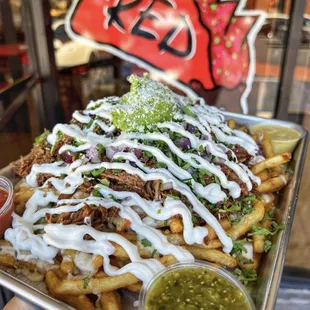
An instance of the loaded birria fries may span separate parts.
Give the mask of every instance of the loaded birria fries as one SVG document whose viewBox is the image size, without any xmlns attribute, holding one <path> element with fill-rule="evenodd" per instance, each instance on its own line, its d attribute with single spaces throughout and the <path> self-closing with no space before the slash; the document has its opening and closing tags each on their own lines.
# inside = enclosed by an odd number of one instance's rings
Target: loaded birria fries
<svg viewBox="0 0 310 310">
<path fill-rule="evenodd" d="M 120 309 L 120 300 L 117 290 L 122 288 L 137 292 L 151 280 L 154 275 L 170 264 L 177 262 L 204 260 L 229 269 L 245 284 L 254 282 L 262 254 L 268 251 L 272 245 L 271 237 L 283 227 L 273 219 L 275 193 L 287 184 L 289 177 L 281 165 L 291 159 L 291 153 L 274 155 L 267 134 L 262 137 L 251 136 L 247 128 L 243 127 L 236 129 L 233 119 L 226 122 L 223 114 L 217 108 L 206 105 L 202 99 L 195 101 L 173 93 L 170 89 L 146 76 L 142 77 L 130 76 L 129 80 L 131 84 L 130 92 L 121 97 L 110 97 L 90 103 L 85 110 L 74 112 L 71 124 L 57 124 L 51 132 L 46 131 L 36 139 L 31 153 L 20 160 L 14 169 L 21 179 L 15 188 L 15 209 L 12 226 L 5 233 L 5 240 L 0 241 L 0 264 L 17 269 L 33 281 L 45 281 L 47 289 L 51 295 L 79 309 Z M 90 295 L 98 295 L 94 300 Z"/>
</svg>

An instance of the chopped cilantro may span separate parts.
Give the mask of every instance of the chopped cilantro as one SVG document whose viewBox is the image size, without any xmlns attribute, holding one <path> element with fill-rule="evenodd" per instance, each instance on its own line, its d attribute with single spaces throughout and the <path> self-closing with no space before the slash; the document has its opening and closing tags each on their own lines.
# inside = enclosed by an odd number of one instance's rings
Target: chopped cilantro
<svg viewBox="0 0 310 310">
<path fill-rule="evenodd" d="M 155 248 L 152 252 L 151 256 L 153 257 L 151 258 L 154 258 L 157 252 L 157 250 Z"/>
<path fill-rule="evenodd" d="M 263 222 L 268 220 L 272 220 L 273 218 L 272 213 L 273 215 L 273 211 L 271 208 L 269 211 L 265 213 L 263 220 Z"/>
<path fill-rule="evenodd" d="M 98 197 L 102 197 L 101 192 L 100 194 L 100 189 L 99 188 L 95 188 L 92 193 L 93 196 Z"/>
<path fill-rule="evenodd" d="M 83 279 L 83 287 L 85 290 L 88 286 L 91 278 L 91 272 L 89 272 L 87 276 Z"/>
<path fill-rule="evenodd" d="M 105 153 L 105 147 L 103 145 L 99 144 L 97 144 L 98 151 L 100 155 L 106 154 Z"/>
<path fill-rule="evenodd" d="M 214 176 L 215 182 L 220 185 L 220 179 L 216 176 Z"/>
<path fill-rule="evenodd" d="M 265 240 L 264 243 L 264 252 L 267 252 L 271 249 L 272 243 L 270 240 Z"/>
<path fill-rule="evenodd" d="M 44 229 L 37 229 L 39 230 L 34 230 L 34 234 L 36 235 L 40 235 L 46 232 L 45 231 Z"/>
<path fill-rule="evenodd" d="M 123 157 L 119 157 L 115 159 L 113 159 L 113 162 L 121 162 L 121 163 L 125 162 L 125 159 Z"/>
<path fill-rule="evenodd" d="M 182 168 L 185 170 L 189 170 L 187 169 L 191 168 L 191 164 L 190 163 L 186 163 Z"/>
<path fill-rule="evenodd" d="M 256 196 L 252 194 L 253 195 L 250 195 L 244 198 L 242 198 L 242 202 L 254 201 L 258 198 Z"/>
<path fill-rule="evenodd" d="M 45 129 L 44 133 L 43 133 L 35 138 L 34 143 L 35 146 L 39 146 L 47 137 L 50 133 L 50 131 L 46 130 Z"/>
<path fill-rule="evenodd" d="M 94 121 L 95 120 L 91 120 L 87 125 L 86 123 L 86 128 L 89 129 L 92 125 Z"/>
<path fill-rule="evenodd" d="M 181 158 L 177 157 L 177 162 L 178 166 L 181 166 L 183 162 Z"/>
<path fill-rule="evenodd" d="M 144 238 L 144 239 L 141 240 L 141 243 L 144 247 L 148 247 L 152 246 L 152 243 L 148 240 Z"/>
<path fill-rule="evenodd" d="M 252 230 L 253 232 L 249 234 L 249 236 L 256 235 L 261 235 L 272 236 L 276 234 L 284 228 L 284 224 L 283 223 L 279 225 L 274 220 L 271 224 L 271 229 L 269 230 L 265 228 L 261 227 L 258 227 L 255 225 L 252 226 Z"/>
<path fill-rule="evenodd" d="M 200 145 L 198 149 L 198 150 L 200 153 L 204 151 L 204 149 L 203 145 Z"/>
<path fill-rule="evenodd" d="M 45 217 L 41 217 L 35 224 L 35 225 L 46 224 L 47 222 Z"/>
<path fill-rule="evenodd" d="M 233 272 L 233 273 L 239 280 L 239 281 L 245 285 L 249 284 L 247 283 L 256 282 L 257 280 L 257 274 L 255 270 L 251 270 L 243 269 L 236 268 Z"/>
<path fill-rule="evenodd" d="M 229 209 L 230 212 L 236 211 L 240 211 L 241 210 L 241 206 L 236 204 L 237 205 L 232 205 Z"/>
<path fill-rule="evenodd" d="M 77 147 L 81 145 L 85 144 L 85 142 L 78 141 L 75 137 L 73 140 L 73 145 Z"/>
<path fill-rule="evenodd" d="M 143 155 L 144 155 L 149 158 L 152 158 L 153 156 L 153 154 L 151 152 L 147 151 L 143 151 Z"/>
<path fill-rule="evenodd" d="M 255 225 L 252 226 L 252 231 L 254 232 L 250 233 L 249 232 L 249 236 L 258 235 L 269 235 L 273 234 L 267 229 L 262 227 L 258 227 Z"/>
<path fill-rule="evenodd" d="M 184 113 L 189 116 L 195 117 L 195 115 L 191 110 L 189 106 L 188 105 L 184 107 L 183 110 Z"/>
<path fill-rule="evenodd" d="M 233 254 L 237 257 L 235 258 L 241 259 L 243 257 L 242 252 L 247 253 L 247 249 L 244 246 L 247 241 L 246 239 L 242 239 L 244 240 L 233 241 L 233 248 L 231 254 L 232 256 Z"/>
<path fill-rule="evenodd" d="M 156 164 L 156 168 L 167 168 L 167 165 L 165 163 L 159 162 Z"/>
<path fill-rule="evenodd" d="M 166 196 L 168 196 L 174 199 L 175 200 L 180 200 L 180 197 L 169 194 Z"/>
<path fill-rule="evenodd" d="M 110 181 L 107 179 L 101 179 L 99 180 L 102 185 L 109 186 L 110 185 Z"/>
<path fill-rule="evenodd" d="M 163 210 L 159 209 L 157 210 L 157 214 L 161 214 L 161 211 Z"/>
<path fill-rule="evenodd" d="M 97 177 L 105 171 L 105 169 L 106 168 L 102 167 L 99 169 L 94 169 L 89 172 L 95 177 Z"/>
<path fill-rule="evenodd" d="M 241 213 L 235 213 L 237 214 L 232 214 L 231 218 L 231 222 L 233 226 L 239 223 L 243 217 L 244 215 Z"/>
<path fill-rule="evenodd" d="M 188 185 L 191 185 L 192 183 L 193 178 L 189 178 L 187 179 L 183 179 L 182 182 Z"/>
<path fill-rule="evenodd" d="M 112 173 L 115 175 L 117 175 L 122 171 L 119 169 L 112 169 Z"/>
<path fill-rule="evenodd" d="M 197 215 L 193 214 L 192 215 L 192 222 L 194 226 L 198 225 L 199 223 Z"/>
<path fill-rule="evenodd" d="M 202 176 L 209 175 L 207 176 L 212 176 L 212 172 L 211 174 L 207 169 L 200 169 L 198 170 L 200 175 Z"/>
</svg>

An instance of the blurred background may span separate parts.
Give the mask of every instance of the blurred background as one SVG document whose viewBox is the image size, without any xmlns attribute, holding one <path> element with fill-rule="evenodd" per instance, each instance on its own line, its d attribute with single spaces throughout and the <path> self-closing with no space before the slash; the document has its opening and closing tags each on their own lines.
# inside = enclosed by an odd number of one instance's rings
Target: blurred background
<svg viewBox="0 0 310 310">
<path fill-rule="evenodd" d="M 45 128 L 51 128 L 56 122 L 68 122 L 74 110 L 83 109 L 90 100 L 112 95 L 120 95 L 129 90 L 125 77 L 132 73 L 142 74 L 143 70 L 108 53 L 82 45 L 70 39 L 65 31 L 64 20 L 72 1 L 68 0 L 0 0 L 0 153 L 0 168 L 28 153 L 32 145 L 33 139 Z M 246 9 L 261 9 L 267 13 L 267 18 L 256 39 L 256 73 L 252 89 L 248 99 L 250 114 L 268 118 L 280 118 L 289 120 L 310 129 L 310 1 L 271 0 L 247 0 Z M 310 186 L 310 155 L 308 151 L 293 230 L 286 262 L 285 276 L 292 277 L 310 278 L 310 233 L 307 190 Z M 240 102 L 230 102 L 226 109 L 233 111 L 240 110 Z M 298 40 L 292 35 L 295 31 L 302 34 L 297 36 Z M 295 25 L 298 19 L 302 23 L 301 28 Z M 216 99 L 209 104 L 217 105 Z"/>
</svg>

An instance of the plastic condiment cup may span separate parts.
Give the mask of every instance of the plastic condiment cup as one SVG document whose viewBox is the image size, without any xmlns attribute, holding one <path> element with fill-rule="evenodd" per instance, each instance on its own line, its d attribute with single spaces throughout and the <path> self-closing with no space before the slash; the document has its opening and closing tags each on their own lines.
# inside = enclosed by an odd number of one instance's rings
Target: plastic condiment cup
<svg viewBox="0 0 310 310">
<path fill-rule="evenodd" d="M 270 137 L 272 147 L 275 154 L 279 154 L 287 152 L 293 152 L 297 144 L 301 137 L 300 133 L 296 129 L 279 125 L 267 124 L 259 124 L 251 127 L 250 130 L 253 133 L 262 133 L 267 132 Z"/>
<path fill-rule="evenodd" d="M 223 268 L 218 267 L 212 264 L 203 261 L 199 261 L 184 263 L 178 263 L 171 265 L 164 270 L 154 276 L 152 280 L 150 281 L 146 287 L 141 289 L 139 296 L 139 310 L 145 310 L 146 300 L 147 302 L 147 296 L 148 292 L 152 289 L 153 284 L 160 278 L 164 275 L 166 275 L 177 270 L 192 268 L 197 268 L 204 269 L 208 271 L 212 272 L 220 277 L 224 278 L 226 280 L 233 286 L 242 292 L 244 296 L 246 301 L 248 302 L 248 306 L 250 310 L 254 310 L 256 309 L 252 299 L 248 291 L 239 280 L 235 277 L 228 271 Z"/>
<path fill-rule="evenodd" d="M 0 213 L 0 238 L 2 238 L 4 233 L 6 229 L 10 227 L 12 220 L 12 213 L 14 209 L 13 198 L 13 185 L 10 180 L 3 176 L 0 176 L 0 189 L 7 192 L 9 194 L 8 195 L 7 199 L 2 207 L 1 206 Z"/>
</svg>

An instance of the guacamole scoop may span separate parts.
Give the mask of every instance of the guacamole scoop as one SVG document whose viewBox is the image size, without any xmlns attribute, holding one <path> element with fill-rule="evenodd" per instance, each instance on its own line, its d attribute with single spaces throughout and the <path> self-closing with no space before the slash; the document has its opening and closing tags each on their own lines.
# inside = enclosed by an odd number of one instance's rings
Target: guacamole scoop
<svg viewBox="0 0 310 310">
<path fill-rule="evenodd" d="M 138 77 L 132 74 L 127 80 L 131 83 L 130 92 L 126 94 L 122 97 L 122 104 L 117 107 L 112 113 L 112 121 L 115 126 L 123 131 L 145 131 L 145 128 L 149 127 L 161 122 L 172 120 L 175 114 L 179 111 L 178 96 L 172 92 L 169 88 L 158 82 L 151 80 L 147 74 L 142 77 Z"/>
</svg>

